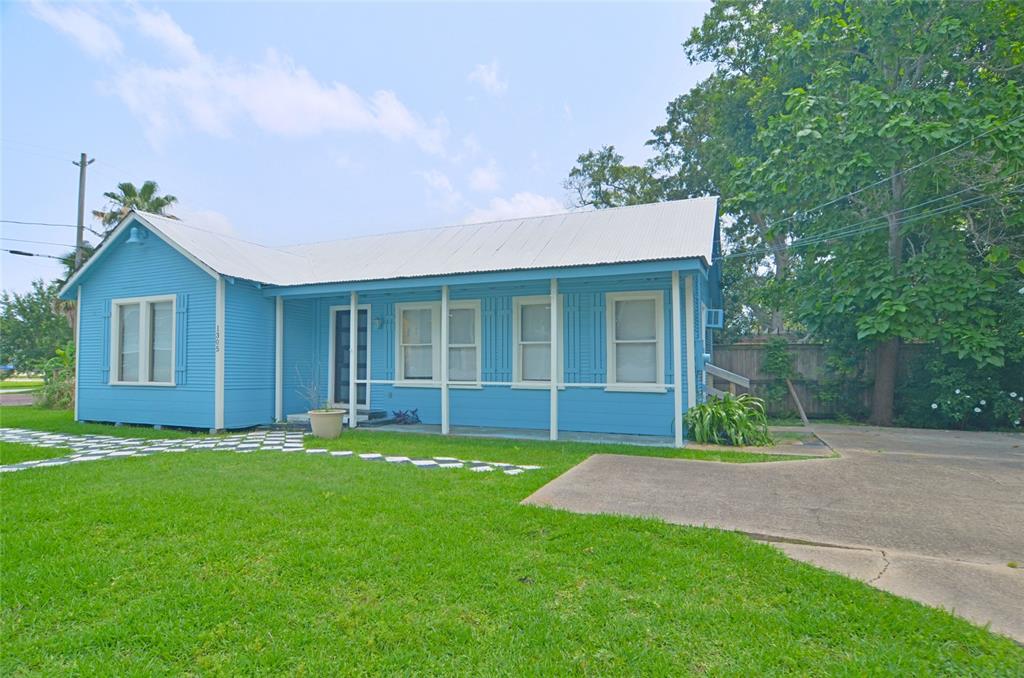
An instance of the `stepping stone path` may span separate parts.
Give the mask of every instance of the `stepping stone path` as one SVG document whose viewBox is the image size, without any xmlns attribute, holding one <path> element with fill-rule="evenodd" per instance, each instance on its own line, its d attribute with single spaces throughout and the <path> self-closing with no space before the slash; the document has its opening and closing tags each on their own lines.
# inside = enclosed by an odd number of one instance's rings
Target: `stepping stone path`
<svg viewBox="0 0 1024 678">
<path fill-rule="evenodd" d="M 462 468 L 477 472 L 500 471 L 507 475 L 516 475 L 542 467 L 475 460 L 466 461 L 450 457 L 412 458 L 401 456 L 387 456 L 377 453 L 359 453 L 304 447 L 304 434 L 300 432 L 288 432 L 257 430 L 246 433 L 215 437 L 170 439 L 140 439 L 101 435 L 83 435 L 54 433 L 14 428 L 0 428 L 0 443 L 21 443 L 47 448 L 69 448 L 73 453 L 63 457 L 0 466 L 0 472 L 8 472 L 124 457 L 142 457 L 160 453 L 173 453 L 193 451 L 228 451 L 245 454 L 260 451 L 273 451 L 285 453 L 300 453 L 383 462 L 398 465 L 405 464 L 424 469 L 437 468 L 447 469 Z"/>
</svg>

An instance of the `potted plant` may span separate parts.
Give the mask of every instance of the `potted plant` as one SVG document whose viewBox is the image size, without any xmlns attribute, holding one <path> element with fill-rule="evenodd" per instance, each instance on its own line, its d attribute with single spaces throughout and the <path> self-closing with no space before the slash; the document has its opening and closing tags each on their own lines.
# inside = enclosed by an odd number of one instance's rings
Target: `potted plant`
<svg viewBox="0 0 1024 678">
<path fill-rule="evenodd" d="M 308 414 L 313 436 L 320 438 L 336 438 L 340 436 L 343 428 L 343 420 L 346 410 L 342 408 L 329 408 L 321 393 L 319 382 L 319 368 L 314 364 L 310 371 L 311 377 L 307 382 L 299 372 L 299 393 L 307 403 L 309 407 Z"/>
</svg>

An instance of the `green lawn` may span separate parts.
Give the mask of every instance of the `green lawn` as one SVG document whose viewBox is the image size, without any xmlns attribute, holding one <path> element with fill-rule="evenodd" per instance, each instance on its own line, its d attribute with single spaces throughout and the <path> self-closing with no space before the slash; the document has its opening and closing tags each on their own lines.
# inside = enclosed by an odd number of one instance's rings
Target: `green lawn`
<svg viewBox="0 0 1024 678">
<path fill-rule="evenodd" d="M 41 387 L 44 384 L 42 380 L 10 381 L 4 380 L 6 381 L 0 381 L 0 390 L 23 389 L 33 389 Z"/>
<path fill-rule="evenodd" d="M 565 460 L 581 460 L 592 453 L 652 456 L 739 463 L 784 461 L 811 457 L 786 456 L 724 449 L 706 450 L 688 448 L 652 447 L 621 444 L 601 444 L 560 441 L 556 442 L 465 437 L 444 437 L 437 435 L 375 431 L 371 427 L 350 431 L 346 430 L 340 438 L 333 440 L 322 440 L 306 437 L 306 446 L 360 452 L 389 452 L 406 456 L 450 456 L 466 460 L 475 459 L 523 464 L 547 465 L 553 463 L 561 464 Z"/>
<path fill-rule="evenodd" d="M 71 450 L 64 448 L 52 448 L 16 443 L 0 443 L 0 465 L 16 464 L 24 461 L 37 460 L 60 457 L 70 454 Z"/>
<path fill-rule="evenodd" d="M 158 430 L 151 427 L 137 426 L 115 426 L 107 424 L 81 423 L 74 421 L 73 411 L 67 410 L 52 410 L 34 406 L 0 407 L 0 426 L 50 431 L 64 433 L 109 435 L 130 438 L 150 438 L 154 439 L 192 437 L 205 434 L 200 432 L 162 429 Z"/>
<path fill-rule="evenodd" d="M 801 563 L 737 534 L 626 517 L 586 516 L 519 504 L 524 497 L 585 457 L 590 446 L 453 439 L 362 431 L 344 437 L 331 446 L 409 455 L 436 454 L 542 464 L 545 468 L 514 477 L 457 470 L 430 470 L 322 456 L 270 453 L 191 453 L 122 459 L 0 475 L 2 556 L 0 586 L 0 674 L 218 674 L 567 675 L 793 674 L 1019 675 L 1024 665 L 1022 647 L 954 617 Z"/>
</svg>

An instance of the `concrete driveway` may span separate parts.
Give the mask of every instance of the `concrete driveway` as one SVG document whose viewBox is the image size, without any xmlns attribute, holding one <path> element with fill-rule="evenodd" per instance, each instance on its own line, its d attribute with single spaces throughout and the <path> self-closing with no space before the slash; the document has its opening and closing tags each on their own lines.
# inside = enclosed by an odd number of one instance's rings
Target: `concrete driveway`
<svg viewBox="0 0 1024 678">
<path fill-rule="evenodd" d="M 671 522 L 741 531 L 777 545 L 791 556 L 864 580 L 877 587 L 953 612 L 1024 642 L 1024 435 L 958 432 L 824 425 L 813 429 L 841 457 L 803 461 L 738 464 L 613 455 L 595 455 L 534 493 L 524 502 L 588 513 L 611 513 L 659 517 Z"/>
</svg>

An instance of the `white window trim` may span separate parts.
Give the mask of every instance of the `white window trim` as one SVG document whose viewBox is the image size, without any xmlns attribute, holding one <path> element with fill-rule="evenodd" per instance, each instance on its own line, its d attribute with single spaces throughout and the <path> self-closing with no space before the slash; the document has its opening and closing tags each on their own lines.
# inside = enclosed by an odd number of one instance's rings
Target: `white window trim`
<svg viewBox="0 0 1024 678">
<path fill-rule="evenodd" d="M 329 327 L 328 390 L 327 402 L 329 409 L 348 405 L 346 403 L 334 401 L 335 383 L 336 341 L 337 343 L 336 330 L 337 316 L 339 312 L 349 313 L 350 304 L 331 306 L 329 310 Z M 365 383 L 366 389 L 366 403 L 361 405 L 357 403 L 357 409 L 370 409 L 372 376 L 371 372 L 372 366 L 371 356 L 372 346 L 372 313 L 370 304 L 357 304 L 357 311 L 365 310 L 367 314 L 367 375 L 365 379 L 355 379 L 357 385 Z"/>
<path fill-rule="evenodd" d="M 395 324 L 395 348 L 396 352 L 395 367 L 395 386 L 434 387 L 439 387 L 440 361 L 440 354 L 438 350 L 440 342 L 440 302 L 415 302 L 413 303 L 398 303 L 394 304 Z M 403 346 L 402 342 L 403 320 L 403 311 L 431 309 L 431 352 L 432 378 L 429 380 L 405 379 Z"/>
<path fill-rule="evenodd" d="M 110 372 L 109 385 L 120 386 L 170 387 L 176 386 L 176 319 L 176 295 L 150 296 L 115 299 L 111 301 Z M 151 354 L 151 323 L 152 305 L 161 302 L 171 302 L 171 380 L 167 382 L 149 381 Z M 118 379 L 120 364 L 120 306 L 139 304 L 140 309 L 139 318 L 139 369 L 140 381 L 122 381 Z"/>
<path fill-rule="evenodd" d="M 395 330 L 395 371 L 394 386 L 406 388 L 441 388 L 441 362 L 440 343 L 441 301 L 425 302 L 399 303 L 394 304 Z M 408 310 L 422 310 L 431 309 L 431 339 L 432 379 L 428 380 L 404 379 L 404 353 L 402 349 L 402 312 Z M 482 388 L 482 324 L 481 303 L 479 299 L 449 301 L 449 310 L 470 309 L 475 311 L 476 380 L 464 381 L 449 380 L 449 388 Z M 453 347 L 449 338 L 449 348 Z M 457 346 L 471 346 L 467 344 Z"/>
<path fill-rule="evenodd" d="M 548 390 L 552 387 L 550 379 L 545 381 L 526 381 L 521 378 L 520 351 L 521 343 L 521 307 L 525 305 L 550 304 L 550 295 L 537 295 L 535 296 L 522 296 L 513 298 L 512 371 L 512 383 L 511 388 L 520 389 L 537 389 Z M 559 294 L 558 299 L 559 308 L 558 313 L 559 320 L 556 335 L 558 354 L 558 364 L 554 372 L 559 376 L 558 386 L 560 390 L 565 388 L 564 382 L 564 295 Z"/>
<path fill-rule="evenodd" d="M 606 356 L 607 384 L 606 391 L 647 392 L 661 393 L 666 392 L 664 357 L 665 348 L 664 293 L 657 290 L 643 291 L 607 293 L 605 306 L 606 324 Z M 656 381 L 652 383 L 643 382 L 639 383 L 619 382 L 616 375 L 615 302 L 631 300 L 655 300 Z"/>
</svg>

